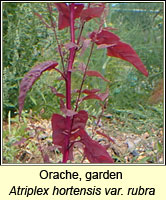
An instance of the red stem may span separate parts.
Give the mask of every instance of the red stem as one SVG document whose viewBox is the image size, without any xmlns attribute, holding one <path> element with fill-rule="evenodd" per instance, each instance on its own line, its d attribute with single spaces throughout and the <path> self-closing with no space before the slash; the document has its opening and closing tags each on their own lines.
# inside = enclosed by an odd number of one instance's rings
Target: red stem
<svg viewBox="0 0 166 200">
<path fill-rule="evenodd" d="M 94 42 L 93 41 L 91 48 L 87 63 L 85 69 L 81 84 L 79 91 L 79 92 L 76 102 L 75 111 L 77 111 L 79 102 L 80 100 L 80 98 L 83 86 L 86 78 L 86 74 L 88 67 L 92 54 L 94 46 Z"/>
<path fill-rule="evenodd" d="M 71 72 L 75 56 L 76 52 L 76 51 L 75 47 L 74 47 L 70 49 L 70 52 L 69 57 L 67 70 L 66 83 L 66 107 L 71 110 Z M 68 159 L 69 155 L 69 147 L 70 143 L 71 127 L 72 121 L 71 117 L 68 116 L 66 117 L 67 121 L 67 125 L 68 135 L 66 135 L 65 139 L 64 150 L 63 159 L 63 163 L 66 163 Z M 75 43 L 75 37 L 74 20 L 74 3 L 71 3 L 70 6 L 70 30 L 71 42 L 74 43 Z"/>
<path fill-rule="evenodd" d="M 50 14 L 50 16 L 51 26 L 54 33 L 55 37 L 58 47 L 58 51 L 60 55 L 61 59 L 62 67 L 63 67 L 63 71 L 65 74 L 65 69 L 64 60 L 62 52 L 61 45 L 59 42 L 58 37 L 56 33 L 55 24 L 53 20 L 52 12 L 52 8 L 50 3 L 47 3 L 47 7 Z M 64 74 L 63 77 L 65 80 Z"/>
</svg>

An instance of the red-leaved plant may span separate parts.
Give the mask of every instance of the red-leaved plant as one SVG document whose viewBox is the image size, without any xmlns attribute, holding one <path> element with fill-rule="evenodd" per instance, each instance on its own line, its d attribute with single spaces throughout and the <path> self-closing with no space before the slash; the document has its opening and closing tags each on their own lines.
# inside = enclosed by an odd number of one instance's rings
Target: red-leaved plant
<svg viewBox="0 0 166 200">
<path fill-rule="evenodd" d="M 60 54 L 62 69 L 58 69 L 58 63 L 55 61 L 46 61 L 35 66 L 25 75 L 20 84 L 19 105 L 19 115 L 21 115 L 25 100 L 26 94 L 35 82 L 42 74 L 45 71 L 55 69 L 61 76 L 61 81 L 65 81 L 66 94 L 58 93 L 56 89 L 50 86 L 53 93 L 60 98 L 60 108 L 63 114 L 63 116 L 59 114 L 53 114 L 51 119 L 53 132 L 52 136 L 54 145 L 58 148 L 63 155 L 62 163 L 67 163 L 67 161 L 73 159 L 73 148 L 75 144 L 81 143 L 84 151 L 84 158 L 86 158 L 92 163 L 113 163 L 114 161 L 107 151 L 105 147 L 100 144 L 89 136 L 85 129 L 88 118 L 88 114 L 87 111 L 78 109 L 81 102 L 89 99 L 93 99 L 105 102 L 109 95 L 108 88 L 105 93 L 100 93 L 98 89 L 83 89 L 84 83 L 87 76 L 96 77 L 109 82 L 102 74 L 97 71 L 89 70 L 89 64 L 95 45 L 97 45 L 97 49 L 106 48 L 108 56 L 119 58 L 129 62 L 137 68 L 140 72 L 148 77 L 148 73 L 144 65 L 135 51 L 129 44 L 122 42 L 118 36 L 110 31 L 113 30 L 117 30 L 111 27 L 104 27 L 104 22 L 107 12 L 105 3 L 89 3 L 85 5 L 81 3 L 47 3 L 47 6 L 50 18 L 50 25 L 44 20 L 43 16 L 38 13 L 33 13 L 44 23 L 46 27 L 52 29 L 57 43 L 59 56 Z M 80 63 L 77 70 L 79 70 L 83 73 L 82 80 L 78 89 L 74 91 L 78 95 L 73 106 L 71 103 L 72 98 L 71 81 L 71 74 L 74 73 L 73 64 L 79 50 L 80 52 L 79 56 L 82 56 L 84 52 L 90 46 L 90 52 L 88 57 L 86 63 Z M 83 37 L 82 35 L 86 22 L 95 18 L 100 18 L 100 23 L 98 29 L 88 34 L 88 38 Z M 62 45 L 57 35 L 57 31 L 60 31 L 66 28 L 70 28 L 70 42 Z M 53 13 L 53 12 L 59 11 L 58 28 L 54 19 Z M 111 138 L 104 133 L 97 130 L 96 133 L 106 137 L 109 141 L 114 142 Z M 63 48 L 67 49 L 68 53 L 68 57 L 67 61 L 64 57 Z M 78 37 L 76 38 L 76 30 L 78 33 Z M 75 22 L 77 22 L 77 29 L 75 26 Z M 45 159 L 44 160 L 49 161 L 49 159 Z M 104 105 L 102 109 L 104 111 Z"/>
</svg>

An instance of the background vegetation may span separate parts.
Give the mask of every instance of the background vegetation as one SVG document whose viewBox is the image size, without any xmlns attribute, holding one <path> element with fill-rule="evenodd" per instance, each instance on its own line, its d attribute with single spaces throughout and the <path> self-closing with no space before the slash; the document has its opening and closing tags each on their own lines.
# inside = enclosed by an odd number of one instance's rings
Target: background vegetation
<svg viewBox="0 0 166 200">
<path fill-rule="evenodd" d="M 104 50 L 96 50 L 93 55 L 90 67 L 101 72 L 111 83 L 105 83 L 101 80 L 89 78 L 86 81 L 88 88 L 100 88 L 103 92 L 107 86 L 110 90 L 110 97 L 108 102 L 107 109 L 104 114 L 103 120 L 109 119 L 109 123 L 104 124 L 109 127 L 109 132 L 115 133 L 115 127 L 121 132 L 140 134 L 147 132 L 151 135 L 157 135 L 159 131 L 163 128 L 163 36 L 163 3 L 158 3 L 107 3 L 109 10 L 107 20 L 105 25 L 117 28 L 115 34 L 119 35 L 122 41 L 129 43 L 136 51 L 149 71 L 149 76 L 147 79 L 128 63 L 115 58 L 107 57 Z M 57 73 L 51 72 L 45 72 L 40 79 L 35 84 L 27 96 L 23 113 L 24 121 L 23 125 L 18 123 L 18 104 L 19 84 L 24 75 L 36 64 L 50 59 L 55 60 L 60 63 L 60 59 L 57 52 L 57 47 L 51 30 L 47 29 L 35 15 L 34 17 L 34 12 L 41 13 L 47 22 L 49 18 L 47 11 L 46 3 L 11 3 L 5 2 L 3 5 L 3 83 L 3 109 L 4 131 L 3 137 L 4 139 L 4 156 L 7 162 L 13 162 L 14 156 L 18 153 L 18 149 L 11 145 L 22 136 L 28 137 L 26 132 L 24 131 L 27 127 L 27 119 L 30 117 L 42 117 L 42 119 L 49 119 L 53 112 L 59 113 L 59 101 L 51 91 L 49 86 L 55 86 L 58 91 L 64 92 L 63 83 L 59 82 Z M 98 102 L 89 100 L 83 104 L 84 108 L 92 115 L 96 116 L 100 114 L 100 107 Z M 89 21 L 84 31 L 85 35 L 97 27 L 97 23 Z M 64 29 L 59 35 L 64 43 L 68 42 L 68 30 Z M 80 75 L 76 73 L 73 77 L 73 89 L 77 88 L 80 79 Z M 75 63 L 76 68 L 77 63 L 86 59 L 88 53 L 88 49 L 82 58 L 78 57 Z M 162 154 L 161 140 L 156 147 Z M 15 121 L 18 127 L 11 127 Z M 155 158 L 152 162 L 159 162 Z M 110 123 L 115 126 L 110 126 Z M 55 18 L 57 14 L 55 11 Z M 92 124 L 96 122 L 91 121 Z"/>
</svg>

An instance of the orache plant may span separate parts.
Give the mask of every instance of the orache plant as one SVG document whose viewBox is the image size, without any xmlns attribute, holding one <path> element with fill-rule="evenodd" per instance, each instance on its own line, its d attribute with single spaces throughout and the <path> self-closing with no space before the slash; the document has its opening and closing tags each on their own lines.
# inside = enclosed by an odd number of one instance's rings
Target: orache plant
<svg viewBox="0 0 166 200">
<path fill-rule="evenodd" d="M 48 28 L 52 29 L 56 40 L 61 61 L 61 69 L 58 69 L 58 63 L 55 61 L 46 61 L 35 66 L 28 72 L 22 80 L 20 85 L 19 104 L 19 114 L 20 116 L 24 105 L 24 101 L 27 93 L 34 83 L 42 74 L 45 71 L 55 69 L 61 76 L 61 81 L 65 81 L 65 88 L 66 94 L 59 93 L 54 87 L 50 86 L 53 93 L 60 98 L 60 108 L 63 113 L 63 116 L 59 114 L 53 114 L 51 118 L 53 134 L 53 143 L 60 151 L 63 155 L 62 163 L 67 163 L 67 161 L 73 159 L 73 148 L 76 144 L 81 143 L 84 154 L 84 158 L 86 158 L 92 163 L 113 163 L 114 161 L 107 151 L 105 147 L 100 144 L 89 136 L 85 129 L 86 123 L 88 119 L 88 113 L 84 110 L 79 110 L 79 106 L 81 102 L 89 99 L 93 99 L 105 102 L 109 95 L 108 88 L 105 93 L 100 93 L 98 89 L 84 89 L 85 80 L 87 76 L 96 77 L 109 82 L 102 74 L 97 71 L 89 70 L 89 64 L 96 44 L 98 49 L 106 47 L 108 56 L 119 58 L 129 62 L 137 68 L 140 72 L 148 77 L 148 73 L 144 65 L 134 50 L 129 44 L 122 42 L 118 36 L 110 31 L 115 29 L 111 27 L 104 27 L 105 20 L 107 11 L 105 3 L 90 3 L 86 4 L 78 3 L 47 3 L 47 6 L 50 19 L 50 25 L 46 22 L 42 15 L 38 13 L 34 13 L 46 26 Z M 75 73 L 75 70 L 82 72 L 82 80 L 78 89 L 74 91 L 77 95 L 74 106 L 72 103 L 71 73 Z M 83 37 L 83 30 L 87 21 L 98 18 L 100 22 L 98 29 L 88 34 L 88 38 Z M 61 44 L 56 32 L 66 28 L 70 28 L 70 41 L 66 44 Z M 76 70 L 73 66 L 77 54 L 80 51 L 79 55 L 80 57 L 89 46 L 90 52 L 88 57 L 86 63 L 80 63 Z M 53 14 L 57 11 L 59 12 L 58 29 Z M 109 141 L 114 142 L 111 138 L 104 133 L 97 130 L 96 133 L 106 137 Z M 64 47 L 68 52 L 68 56 L 64 55 Z M 77 28 L 74 26 L 77 21 Z M 78 36 L 76 39 L 76 30 Z M 104 106 L 103 106 L 102 110 L 104 110 Z"/>
</svg>

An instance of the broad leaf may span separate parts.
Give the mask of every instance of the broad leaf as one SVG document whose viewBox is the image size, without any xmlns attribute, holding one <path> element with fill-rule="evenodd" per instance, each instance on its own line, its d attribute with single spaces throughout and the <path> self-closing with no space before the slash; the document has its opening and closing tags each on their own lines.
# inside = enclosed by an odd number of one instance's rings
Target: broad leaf
<svg viewBox="0 0 166 200">
<path fill-rule="evenodd" d="M 65 4 L 67 3 L 55 3 L 56 6 L 59 12 L 58 28 L 60 30 L 61 30 L 69 26 L 70 25 L 69 18 L 69 7 Z"/>
<path fill-rule="evenodd" d="M 144 65 L 139 57 L 133 48 L 128 44 L 120 41 L 120 38 L 116 35 L 115 34 L 104 29 L 101 32 L 97 33 L 96 31 L 92 32 L 89 36 L 98 46 L 98 48 L 107 48 L 107 55 L 110 56 L 119 58 L 129 62 L 133 65 L 142 73 L 146 76 L 148 76 L 148 73 Z"/>
<path fill-rule="evenodd" d="M 106 30 L 103 30 L 98 33 L 95 32 L 95 31 L 90 34 L 89 36 L 92 40 L 93 41 L 98 45 L 104 44 L 106 45 L 110 45 L 118 43 L 120 40 L 120 38 L 115 34 Z"/>
<path fill-rule="evenodd" d="M 89 94 L 87 95 L 93 94 L 100 91 L 100 89 L 96 89 L 88 90 L 90 89 L 85 89 L 81 92 L 87 94 Z"/>
<path fill-rule="evenodd" d="M 148 72 L 145 67 L 141 60 L 133 48 L 128 44 L 120 41 L 119 43 L 114 46 L 110 47 L 107 48 L 107 55 L 110 56 L 119 58 L 129 62 L 133 65 L 142 73 L 146 76 L 148 76 Z"/>
<path fill-rule="evenodd" d="M 52 117 L 51 121 L 52 125 L 53 135 L 52 134 L 53 140 L 53 144 L 57 145 L 61 147 L 61 149 L 60 149 L 63 154 L 64 148 L 65 143 L 64 145 L 64 143 L 66 134 L 65 133 L 67 132 L 65 132 L 67 129 L 66 118 L 65 118 L 62 116 L 58 114 L 53 114 Z"/>
<path fill-rule="evenodd" d="M 57 146 L 57 147 L 61 152 L 63 155 L 64 153 L 65 152 L 67 147 L 66 146 L 65 141 L 67 136 L 68 138 L 69 134 L 67 130 L 67 122 L 66 118 L 65 118 L 62 116 L 58 114 L 53 114 L 52 117 L 51 121 L 52 125 L 53 133 L 52 138 L 53 136 L 53 144 Z M 71 146 L 71 148 L 69 150 L 69 160 L 72 160 L 73 158 L 73 146 Z"/>
<path fill-rule="evenodd" d="M 60 134 L 64 132 L 66 129 L 67 131 L 66 118 L 59 114 L 53 114 L 52 116 L 52 120 L 51 118 L 53 132 L 56 134 Z M 54 142 L 54 139 L 53 140 Z"/>
<path fill-rule="evenodd" d="M 84 93 L 90 95 L 90 94 L 94 94 L 100 91 L 100 89 L 94 89 L 90 90 L 88 89 L 84 89 L 83 91 L 82 89 L 81 93 Z M 72 92 L 74 93 L 78 93 L 81 91 L 79 90 L 77 89 Z"/>
<path fill-rule="evenodd" d="M 81 101 L 92 99 L 100 100 L 101 101 L 105 101 L 106 99 L 109 95 L 109 91 L 104 92 L 106 93 L 91 94 L 86 96 L 81 99 Z"/>
<path fill-rule="evenodd" d="M 84 97 L 80 100 L 82 101 L 91 99 L 103 101 L 102 100 L 97 94 L 91 94 L 89 95 Z"/>
<path fill-rule="evenodd" d="M 105 148 L 96 141 L 91 139 L 89 135 L 87 134 L 85 130 L 81 129 L 79 132 L 79 136 L 81 137 L 81 142 L 85 145 L 84 149 L 84 153 L 88 160 L 92 163 L 114 163 L 114 161 L 108 153 Z"/>
<path fill-rule="evenodd" d="M 57 8 L 59 12 L 59 18 L 58 25 L 58 29 L 61 30 L 69 26 L 70 26 L 70 10 L 69 6 L 65 3 L 55 3 L 55 5 Z M 84 7 L 84 5 L 83 4 L 79 4 L 75 3 L 74 12 L 74 19 L 79 18 L 82 10 Z"/>
<path fill-rule="evenodd" d="M 66 149 L 66 145 L 65 143 L 66 137 L 70 136 L 69 140 L 70 140 L 71 143 L 73 141 L 80 135 L 76 134 L 70 134 L 69 136 L 69 132 L 67 130 L 67 119 L 62 116 L 58 114 L 53 114 L 51 119 L 53 132 L 53 141 L 54 145 L 56 145 L 63 154 L 65 154 L 64 153 Z M 86 122 L 88 118 L 88 115 L 86 111 L 82 110 L 83 111 L 79 111 L 78 114 L 74 115 L 73 125 L 72 127 L 72 131 L 79 130 L 83 128 L 85 128 Z M 69 150 L 69 160 L 72 160 L 73 158 L 73 149 L 74 145 L 71 145 L 70 149 Z"/>
<path fill-rule="evenodd" d="M 86 111 L 82 110 L 77 113 L 79 114 L 74 115 L 72 129 L 72 131 L 74 131 L 78 129 L 84 129 L 86 125 L 86 123 L 88 119 L 88 113 Z"/>
<path fill-rule="evenodd" d="M 88 21 L 92 19 L 97 17 L 100 18 L 104 10 L 104 6 L 100 6 L 102 7 L 98 7 L 88 8 L 86 9 L 81 12 L 81 16 L 80 17 L 82 21 Z"/>
<path fill-rule="evenodd" d="M 34 83 L 41 75 L 44 71 L 53 69 L 54 68 L 59 64 L 55 61 L 47 61 L 42 63 L 41 63 L 35 66 L 25 75 L 20 84 L 19 101 L 19 114 L 20 116 L 24 105 L 24 101 L 26 96 L 26 92 L 27 93 L 30 88 L 31 90 L 31 88 Z"/>
<path fill-rule="evenodd" d="M 92 76 L 100 78 L 107 82 L 111 82 L 110 81 L 103 77 L 99 72 L 95 71 L 90 71 L 90 70 L 86 72 L 87 77 L 88 76 Z"/>
</svg>

